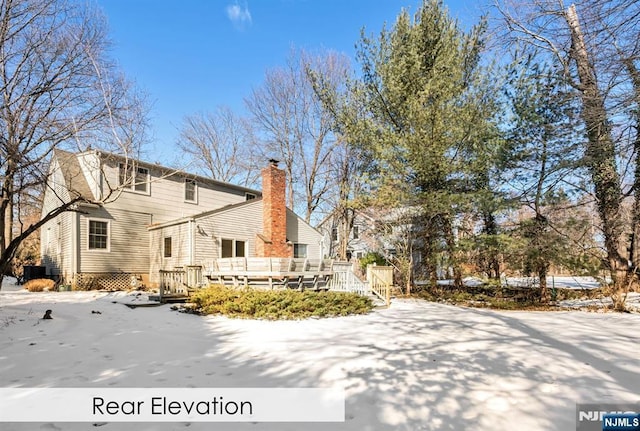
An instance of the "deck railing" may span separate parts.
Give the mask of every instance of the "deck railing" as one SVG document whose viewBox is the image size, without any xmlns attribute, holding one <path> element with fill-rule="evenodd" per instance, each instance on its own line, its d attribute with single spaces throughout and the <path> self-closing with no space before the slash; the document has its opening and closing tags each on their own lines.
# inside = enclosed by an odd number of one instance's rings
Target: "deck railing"
<svg viewBox="0 0 640 431">
<path fill-rule="evenodd" d="M 328 285 L 329 290 L 347 292 L 354 292 L 365 296 L 370 294 L 370 289 L 367 283 L 359 279 L 353 271 L 351 263 L 345 262 L 335 262 L 333 269 L 333 276 Z"/>
<path fill-rule="evenodd" d="M 203 284 L 202 271 L 202 266 L 191 265 L 184 268 L 176 268 L 172 270 L 160 270 L 160 283 L 159 292 L 160 300 L 164 296 L 169 294 L 174 295 L 188 295 L 189 289 L 195 289 Z"/>
<path fill-rule="evenodd" d="M 372 293 L 384 301 L 388 309 L 390 307 L 391 291 L 393 280 L 393 268 L 384 266 L 369 266 L 367 269 L 367 276 Z"/>
<path fill-rule="evenodd" d="M 236 287 L 253 286 L 261 286 L 269 288 L 291 288 L 321 290 L 325 289 L 333 273 L 333 261 L 329 259 L 283 258 L 251 257 L 249 258 L 221 258 L 213 260 L 205 271 L 205 276 L 212 282 Z"/>
<path fill-rule="evenodd" d="M 304 259 L 254 258 L 240 259 L 218 259 L 206 266 L 191 266 L 177 268 L 170 270 L 160 270 L 160 287 L 159 291 L 160 301 L 165 296 L 170 295 L 187 296 L 191 290 L 206 284 L 210 281 L 237 286 L 260 285 L 271 288 L 279 287 L 322 289 L 346 292 L 354 292 L 365 296 L 373 294 L 379 297 L 389 305 L 391 285 L 387 280 L 388 275 L 379 273 L 386 268 L 379 267 L 373 272 L 369 271 L 369 282 L 363 281 L 355 274 L 351 263 Z M 240 262 L 243 267 L 237 267 Z"/>
</svg>

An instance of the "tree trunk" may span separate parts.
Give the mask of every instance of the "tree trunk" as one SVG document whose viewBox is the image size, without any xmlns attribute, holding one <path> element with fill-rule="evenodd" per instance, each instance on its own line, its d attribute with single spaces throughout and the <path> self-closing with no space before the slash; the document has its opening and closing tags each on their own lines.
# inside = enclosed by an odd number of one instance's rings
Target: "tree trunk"
<svg viewBox="0 0 640 431">
<path fill-rule="evenodd" d="M 443 230 L 451 267 L 453 271 L 454 285 L 455 287 L 460 288 L 463 286 L 462 279 L 462 273 L 458 261 L 456 242 L 454 236 L 452 221 L 449 217 L 443 217 Z"/>
<path fill-rule="evenodd" d="M 353 223 L 353 217 L 350 217 L 350 212 L 347 208 L 343 208 L 340 212 L 341 216 L 339 221 L 338 248 L 338 257 L 342 260 L 348 260 L 348 252 L 349 238 Z"/>
<path fill-rule="evenodd" d="M 13 160 L 9 159 L 7 165 L 1 191 L 0 216 L 0 233 L 1 237 L 0 244 L 0 255 L 4 255 L 8 248 L 13 238 L 13 223 L 14 219 L 13 212 L 14 181 L 15 175 L 15 168 L 16 164 Z M 10 266 L 10 259 L 0 267 L 0 272 L 5 276 Z"/>
<path fill-rule="evenodd" d="M 543 264 L 540 264 L 537 269 L 537 273 L 539 280 L 541 295 L 540 299 L 543 304 L 548 304 L 550 301 L 550 296 L 547 284 L 547 265 Z"/>
<path fill-rule="evenodd" d="M 629 261 L 621 255 L 623 228 L 621 216 L 622 191 L 615 156 L 615 146 L 612 138 L 603 96 L 598 86 L 593 65 L 589 57 L 575 6 L 571 5 L 567 10 L 565 15 L 571 34 L 572 45 L 571 58 L 575 61 L 580 82 L 579 89 L 582 100 L 582 116 L 586 126 L 588 139 L 586 151 L 586 159 L 594 185 L 598 211 L 602 224 L 608 266 L 612 276 L 614 292 L 612 298 L 616 309 L 624 308 L 625 293 L 628 288 Z"/>
<path fill-rule="evenodd" d="M 495 246 L 495 243 L 491 243 L 489 248 L 490 252 L 490 256 L 488 256 L 488 275 L 490 279 L 500 280 L 500 269 L 499 252 Z M 485 212 L 483 215 L 485 234 L 490 238 L 496 238 L 498 231 L 497 223 L 494 214 L 490 212 Z"/>
<path fill-rule="evenodd" d="M 632 275 L 634 283 L 637 285 L 640 266 L 640 112 L 636 112 L 635 119 L 636 138 L 634 144 L 635 156 L 636 154 L 633 190 L 634 196 L 634 202 L 632 210 L 632 230 L 629 242 L 629 259 L 632 265 Z M 637 104 L 640 104 L 640 73 L 631 58 L 625 58 L 624 63 L 632 80 L 634 92 L 634 98 Z"/>
<path fill-rule="evenodd" d="M 427 218 L 423 225 L 425 230 L 422 235 L 423 240 L 421 247 L 422 257 L 429 279 L 429 283 L 432 288 L 437 288 L 438 275 L 437 272 L 438 266 L 435 255 L 435 241 L 433 231 L 434 227 L 432 222 Z"/>
</svg>

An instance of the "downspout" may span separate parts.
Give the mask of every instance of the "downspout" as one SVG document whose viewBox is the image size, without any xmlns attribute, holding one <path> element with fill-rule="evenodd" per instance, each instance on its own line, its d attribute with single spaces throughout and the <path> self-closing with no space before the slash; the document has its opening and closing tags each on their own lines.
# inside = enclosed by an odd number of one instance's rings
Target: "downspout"
<svg viewBox="0 0 640 431">
<path fill-rule="evenodd" d="M 188 258 L 189 265 L 194 265 L 195 250 L 194 237 L 195 237 L 193 229 L 194 229 L 194 219 L 189 219 L 188 226 L 188 233 L 189 255 L 189 260 Z"/>
</svg>

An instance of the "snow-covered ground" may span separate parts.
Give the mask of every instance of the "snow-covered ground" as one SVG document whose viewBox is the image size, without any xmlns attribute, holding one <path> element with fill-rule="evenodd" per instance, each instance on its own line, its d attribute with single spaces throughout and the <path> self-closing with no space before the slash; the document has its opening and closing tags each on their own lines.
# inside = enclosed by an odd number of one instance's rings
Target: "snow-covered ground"
<svg viewBox="0 0 640 431">
<path fill-rule="evenodd" d="M 549 288 L 582 289 L 592 289 L 601 287 L 600 281 L 593 277 L 585 276 L 549 276 L 547 279 L 547 284 Z M 534 277 L 502 277 L 501 281 L 503 286 L 522 287 L 537 287 L 539 283 L 538 278 Z M 465 277 L 462 282 L 467 286 L 478 286 L 484 284 L 486 281 L 476 277 Z M 453 279 L 447 280 L 439 280 L 437 284 L 444 285 L 453 285 Z M 425 285 L 429 284 L 429 280 L 415 283 L 418 285 L 422 284 Z"/>
<path fill-rule="evenodd" d="M 390 309 L 381 309 L 365 316 L 299 321 L 257 321 L 195 316 L 172 311 L 170 306 L 128 308 L 123 303 L 145 303 L 145 295 L 99 292 L 31 293 L 5 287 L 0 293 L 0 387 L 344 387 L 346 391 L 346 422 L 337 424 L 263 423 L 216 424 L 198 423 L 99 423 L 101 430 L 361 430 L 365 431 L 406 430 L 575 430 L 575 405 L 579 402 L 638 402 L 640 398 L 640 314 L 568 312 L 500 312 L 456 307 L 413 300 L 394 300 Z M 82 430 L 97 429 L 90 423 L 0 424 L 1 430 Z M 53 310 L 53 320 L 40 320 L 47 308 Z"/>
<path fill-rule="evenodd" d="M 547 276 L 547 286 L 550 288 L 581 289 L 594 289 L 602 286 L 601 282 L 594 277 L 576 276 Z M 539 283 L 538 277 L 506 277 L 502 279 L 504 285 L 526 287 L 533 286 L 537 287 Z"/>
</svg>

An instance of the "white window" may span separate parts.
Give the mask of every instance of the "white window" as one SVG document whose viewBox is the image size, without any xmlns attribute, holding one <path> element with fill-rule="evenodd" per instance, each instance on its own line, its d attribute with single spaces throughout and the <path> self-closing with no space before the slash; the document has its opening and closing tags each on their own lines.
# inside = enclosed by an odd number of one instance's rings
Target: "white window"
<svg viewBox="0 0 640 431">
<path fill-rule="evenodd" d="M 230 239 L 222 239 L 221 244 L 221 251 L 220 255 L 222 258 L 239 257 L 246 257 L 246 243 L 245 241 Z"/>
<path fill-rule="evenodd" d="M 294 258 L 306 258 L 307 256 L 307 244 L 296 244 L 298 243 L 294 244 Z"/>
<path fill-rule="evenodd" d="M 185 179 L 184 200 L 187 202 L 197 202 L 197 185 L 195 180 L 191 179 Z"/>
<path fill-rule="evenodd" d="M 125 164 L 121 162 L 118 166 L 119 170 L 119 185 L 126 189 L 132 190 L 138 192 L 148 194 L 149 192 L 149 170 L 146 168 L 135 166 L 129 163 Z"/>
<path fill-rule="evenodd" d="M 108 221 L 98 220 L 88 220 L 88 250 L 109 251 L 110 242 L 109 237 L 109 233 L 110 227 Z"/>
<path fill-rule="evenodd" d="M 136 174 L 134 186 L 134 190 L 139 192 L 148 193 L 149 177 L 149 169 L 145 168 L 138 167 L 136 170 Z"/>
</svg>

